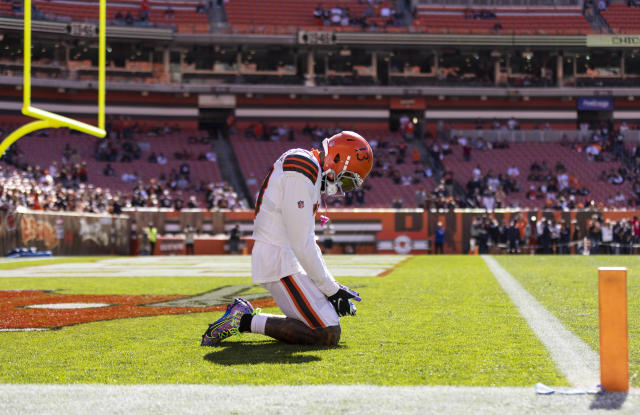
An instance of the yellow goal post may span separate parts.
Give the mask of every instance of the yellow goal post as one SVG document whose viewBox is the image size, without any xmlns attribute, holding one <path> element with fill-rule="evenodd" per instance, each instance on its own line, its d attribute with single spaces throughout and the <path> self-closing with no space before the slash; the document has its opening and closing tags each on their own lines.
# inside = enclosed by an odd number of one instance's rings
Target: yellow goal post
<svg viewBox="0 0 640 415">
<path fill-rule="evenodd" d="M 24 0 L 24 40 L 23 53 L 24 57 L 23 80 L 23 101 L 22 114 L 37 119 L 22 126 L 11 133 L 0 143 L 0 158 L 10 146 L 21 137 L 39 129 L 65 127 L 99 137 L 106 137 L 105 122 L 105 109 L 106 57 L 106 0 L 99 0 L 99 29 L 98 33 L 99 41 L 98 76 L 98 127 L 38 108 L 31 105 L 31 48 L 32 10 L 31 0 Z"/>
</svg>

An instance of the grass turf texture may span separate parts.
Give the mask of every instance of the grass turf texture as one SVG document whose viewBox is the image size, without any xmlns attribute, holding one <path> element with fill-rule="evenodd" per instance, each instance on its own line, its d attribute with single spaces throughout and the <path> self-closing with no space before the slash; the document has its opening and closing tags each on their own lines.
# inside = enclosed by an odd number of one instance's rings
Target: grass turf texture
<svg viewBox="0 0 640 415">
<path fill-rule="evenodd" d="M 339 347 L 333 348 L 284 345 L 261 336 L 250 334 L 225 340 L 220 348 L 204 348 L 199 346 L 200 337 L 207 324 L 218 318 L 221 313 L 200 313 L 115 320 L 65 327 L 58 331 L 0 333 L 0 383 L 96 383 L 119 384 L 176 383 L 255 384 L 349 384 L 523 386 L 541 382 L 560 386 L 567 383 L 556 370 L 549 356 L 479 257 L 413 257 L 385 277 L 340 279 L 344 283 L 358 288 L 364 300 L 359 306 L 358 316 L 342 318 L 342 337 Z M 248 284 L 249 278 L 137 278 L 14 278 L 0 279 L 0 288 L 59 288 L 64 293 L 100 294 L 195 294 L 227 284 Z M 277 313 L 277 308 L 263 311 Z"/>
<path fill-rule="evenodd" d="M 517 279 L 525 289 L 531 293 L 536 299 L 552 313 L 571 331 L 579 337 L 595 351 L 599 353 L 598 275 L 597 267 L 627 267 L 627 281 L 630 379 L 632 386 L 640 386 L 640 300 L 640 261 L 637 256 L 598 256 L 508 256 L 496 257 L 499 263 Z"/>
</svg>

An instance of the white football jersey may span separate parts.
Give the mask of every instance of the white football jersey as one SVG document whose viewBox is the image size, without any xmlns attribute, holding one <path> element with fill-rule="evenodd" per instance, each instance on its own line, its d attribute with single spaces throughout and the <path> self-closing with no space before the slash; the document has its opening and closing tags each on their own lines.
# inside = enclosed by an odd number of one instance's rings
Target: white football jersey
<svg viewBox="0 0 640 415">
<path fill-rule="evenodd" d="M 278 281 L 282 278 L 300 272 L 305 272 L 325 295 L 329 296 L 335 294 L 339 287 L 327 268 L 319 248 L 315 241 L 315 216 L 320 203 L 321 193 L 321 168 L 317 156 L 314 152 L 302 149 L 293 149 L 284 153 L 273 165 L 263 182 L 256 201 L 253 238 L 256 242 L 252 254 L 252 280 L 256 283 L 261 283 Z"/>
</svg>

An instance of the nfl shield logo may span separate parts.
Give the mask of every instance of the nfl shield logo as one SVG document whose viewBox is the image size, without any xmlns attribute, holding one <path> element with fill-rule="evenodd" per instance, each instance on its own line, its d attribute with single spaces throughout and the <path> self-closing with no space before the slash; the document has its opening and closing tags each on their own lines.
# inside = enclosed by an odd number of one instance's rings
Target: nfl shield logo
<svg viewBox="0 0 640 415">
<path fill-rule="evenodd" d="M 304 201 L 301 200 L 297 202 L 299 210 L 300 209 L 304 208 Z"/>
</svg>

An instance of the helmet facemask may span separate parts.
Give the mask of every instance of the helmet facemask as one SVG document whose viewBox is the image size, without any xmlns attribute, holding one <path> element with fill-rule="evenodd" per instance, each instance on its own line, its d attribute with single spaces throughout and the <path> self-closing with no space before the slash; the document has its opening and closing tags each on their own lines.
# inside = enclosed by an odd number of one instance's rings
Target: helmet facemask
<svg viewBox="0 0 640 415">
<path fill-rule="evenodd" d="M 344 170 L 337 174 L 332 170 L 323 171 L 323 189 L 328 196 L 336 196 L 341 197 L 345 195 L 345 193 L 358 189 L 363 183 L 363 179 L 356 173 L 346 170 Z"/>
<path fill-rule="evenodd" d="M 363 180 L 358 173 L 347 170 L 351 157 L 348 155 L 341 171 L 337 173 L 332 169 L 329 169 L 323 172 L 322 179 L 322 187 L 328 196 L 336 196 L 341 197 L 345 195 L 345 193 L 358 189 L 362 184 Z M 325 155 L 327 158 L 329 153 L 328 148 L 328 139 L 324 139 L 322 144 Z"/>
</svg>

